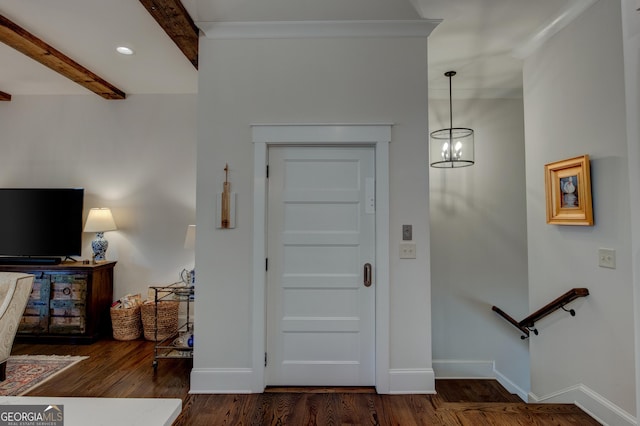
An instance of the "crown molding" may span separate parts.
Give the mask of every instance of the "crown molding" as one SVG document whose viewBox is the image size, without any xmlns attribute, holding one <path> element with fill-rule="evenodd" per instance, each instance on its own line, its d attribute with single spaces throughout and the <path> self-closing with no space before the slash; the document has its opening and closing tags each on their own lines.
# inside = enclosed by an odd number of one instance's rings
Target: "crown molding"
<svg viewBox="0 0 640 426">
<path fill-rule="evenodd" d="M 352 20 L 334 21 L 281 21 L 223 22 L 196 22 L 197 25 L 207 38 L 214 39 L 243 39 L 292 38 L 325 38 L 348 37 L 428 37 L 433 30 L 441 21 L 436 19 L 425 19 L 423 20 L 374 20 L 356 21 Z"/>
</svg>

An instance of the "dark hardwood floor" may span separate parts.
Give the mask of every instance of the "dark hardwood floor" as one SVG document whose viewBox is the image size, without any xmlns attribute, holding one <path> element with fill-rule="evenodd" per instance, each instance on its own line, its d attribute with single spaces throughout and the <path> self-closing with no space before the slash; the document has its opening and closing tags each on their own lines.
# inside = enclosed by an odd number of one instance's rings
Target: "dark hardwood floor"
<svg viewBox="0 0 640 426">
<path fill-rule="evenodd" d="M 102 340 L 90 345 L 60 345 L 15 343 L 12 350 L 12 355 L 84 355 L 89 357 L 31 391 L 27 396 L 49 396 L 133 398 L 150 397 L 175 398 L 184 399 L 188 395 L 190 371 L 192 367 L 192 361 L 188 359 L 160 359 L 155 375 L 152 367 L 154 343 L 142 340 L 127 341 Z"/>
<path fill-rule="evenodd" d="M 600 424 L 573 405 L 549 404 L 525 404 L 516 396 L 510 394 L 494 380 L 437 380 L 436 385 L 437 395 L 379 395 L 371 388 L 269 388 L 263 394 L 247 394 L 211 395 L 189 394 L 189 376 L 192 365 L 189 359 L 161 360 L 155 373 L 152 367 L 154 343 L 141 340 L 126 342 L 103 340 L 91 345 L 49 345 L 16 343 L 12 351 L 14 355 L 27 354 L 86 355 L 90 357 L 30 392 L 28 396 L 112 397 L 117 398 L 159 397 L 182 398 L 183 410 L 179 418 L 174 422 L 174 426 L 211 425 L 396 425 L 402 426 L 421 425 L 461 425 L 468 426 L 495 425 L 575 425 L 586 426 Z"/>
</svg>

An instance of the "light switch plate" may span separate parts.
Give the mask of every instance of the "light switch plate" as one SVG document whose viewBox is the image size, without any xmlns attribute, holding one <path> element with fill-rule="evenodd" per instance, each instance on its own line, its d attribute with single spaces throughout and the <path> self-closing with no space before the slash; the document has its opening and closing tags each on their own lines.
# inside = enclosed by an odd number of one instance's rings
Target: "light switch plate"
<svg viewBox="0 0 640 426">
<path fill-rule="evenodd" d="M 615 250 L 613 249 L 600 248 L 598 251 L 599 265 L 601 267 L 615 269 L 616 267 Z"/>
<path fill-rule="evenodd" d="M 407 225 L 402 225 L 402 239 L 405 241 L 411 241 L 412 239 L 412 225 Z"/>
<path fill-rule="evenodd" d="M 415 259 L 416 257 L 416 244 L 414 243 L 403 243 L 401 244 L 400 245 L 400 259 Z"/>
</svg>

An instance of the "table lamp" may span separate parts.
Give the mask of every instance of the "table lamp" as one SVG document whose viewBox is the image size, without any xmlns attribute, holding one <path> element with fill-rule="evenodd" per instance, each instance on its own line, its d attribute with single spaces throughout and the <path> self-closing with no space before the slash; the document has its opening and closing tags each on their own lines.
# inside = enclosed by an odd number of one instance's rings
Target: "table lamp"
<svg viewBox="0 0 640 426">
<path fill-rule="evenodd" d="M 186 249 L 193 250 L 195 247 L 196 225 L 188 225 L 188 226 L 185 238 L 184 247 Z M 188 269 L 183 269 L 180 275 L 183 282 L 187 285 L 193 286 L 195 283 L 195 269 L 187 270 Z"/>
<path fill-rule="evenodd" d="M 196 225 L 188 225 L 188 226 L 185 238 L 184 247 L 186 249 L 194 249 L 195 247 L 195 241 Z"/>
<path fill-rule="evenodd" d="M 93 257 L 95 261 L 101 261 L 105 260 L 105 254 L 108 247 L 108 242 L 104 237 L 104 232 L 108 231 L 117 230 L 110 208 L 92 208 L 89 212 L 84 228 L 84 232 L 96 232 L 96 238 L 92 241 Z"/>
</svg>

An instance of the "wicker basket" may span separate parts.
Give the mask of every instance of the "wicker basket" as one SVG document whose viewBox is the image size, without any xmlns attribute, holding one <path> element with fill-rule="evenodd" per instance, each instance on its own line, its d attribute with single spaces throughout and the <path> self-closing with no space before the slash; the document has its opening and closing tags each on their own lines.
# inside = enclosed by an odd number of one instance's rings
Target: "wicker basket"
<svg viewBox="0 0 640 426">
<path fill-rule="evenodd" d="M 118 308 L 112 307 L 110 310 L 113 332 L 113 338 L 116 340 L 121 340 L 125 341 L 138 339 L 142 333 L 141 312 L 140 305 L 128 308 Z"/>
<path fill-rule="evenodd" d="M 178 332 L 179 301 L 159 301 L 157 308 L 157 340 L 155 332 L 156 322 L 156 303 L 146 303 L 142 305 L 141 312 L 142 321 L 145 339 L 155 341 L 160 341 Z"/>
</svg>

